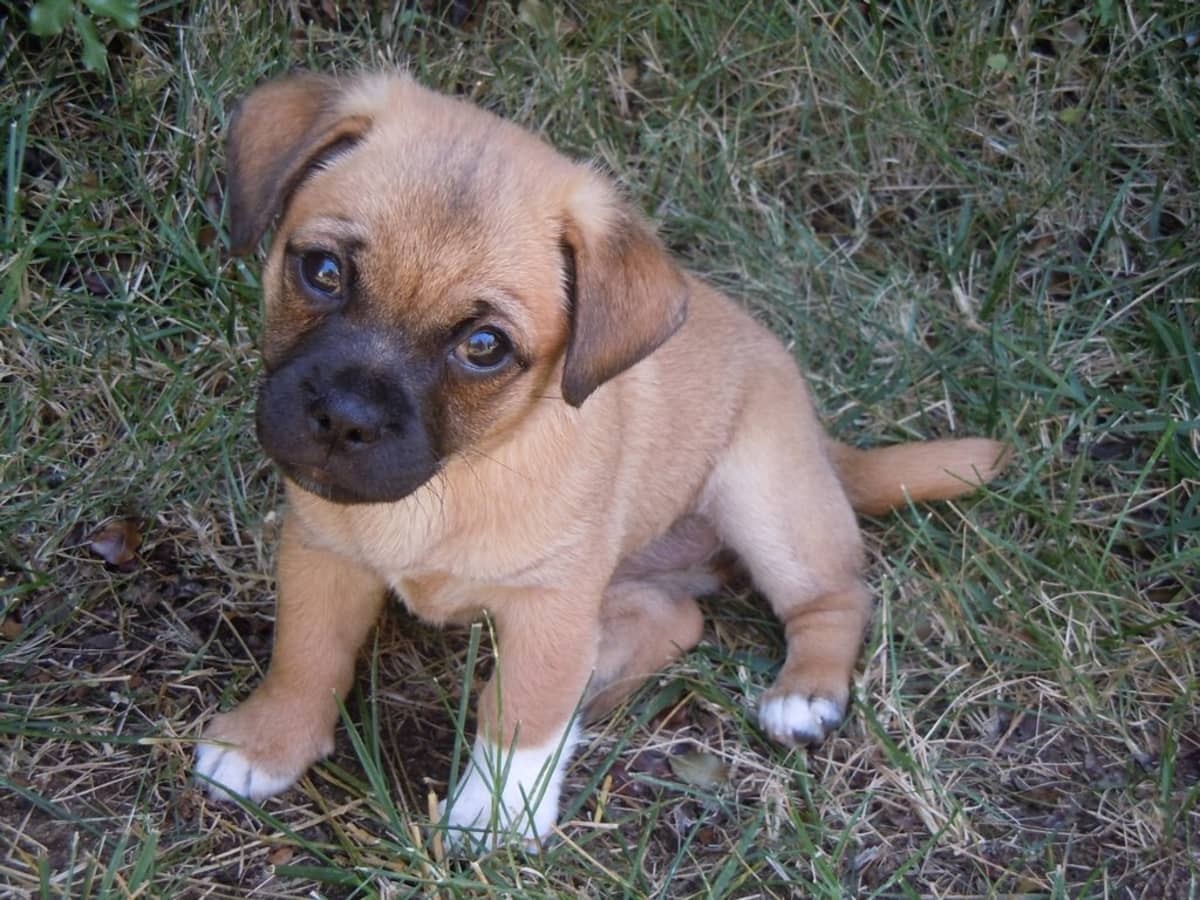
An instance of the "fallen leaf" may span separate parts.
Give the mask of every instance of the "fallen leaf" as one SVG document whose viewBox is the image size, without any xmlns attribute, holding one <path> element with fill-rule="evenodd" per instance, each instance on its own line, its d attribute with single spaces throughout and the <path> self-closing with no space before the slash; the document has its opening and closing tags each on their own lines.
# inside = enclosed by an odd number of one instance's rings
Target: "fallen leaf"
<svg viewBox="0 0 1200 900">
<path fill-rule="evenodd" d="M 201 803 L 201 794 L 195 789 L 189 787 L 179 793 L 173 805 L 175 814 L 186 821 L 194 817 Z"/>
<path fill-rule="evenodd" d="M 198 228 L 196 235 L 196 241 L 197 247 L 203 250 L 209 249 L 216 243 L 217 235 L 216 229 L 212 225 L 205 223 Z"/>
<path fill-rule="evenodd" d="M 729 767 L 716 756 L 702 751 L 692 751 L 669 757 L 669 764 L 676 777 L 688 784 L 705 789 L 714 789 L 728 781 Z"/>
<path fill-rule="evenodd" d="M 14 616 L 3 620 L 0 624 L 0 636 L 8 640 L 15 640 L 21 635 L 23 628 L 22 623 L 18 621 Z"/>
<path fill-rule="evenodd" d="M 555 32 L 556 16 L 553 7 L 541 0 L 520 0 L 517 10 L 519 20 L 537 31 L 549 34 Z"/>
<path fill-rule="evenodd" d="M 95 651 L 107 651 L 115 649 L 121 644 L 121 639 L 119 634 L 114 632 L 104 632 L 93 636 L 84 641 L 82 645 L 83 649 Z"/>
<path fill-rule="evenodd" d="M 1086 27 L 1082 24 L 1078 18 L 1071 18 L 1061 21 L 1058 25 L 1058 36 L 1073 45 L 1078 47 L 1082 46 L 1087 42 L 1089 35 Z"/>
<path fill-rule="evenodd" d="M 271 851 L 268 855 L 266 860 L 269 865 L 274 866 L 284 865 L 290 861 L 294 854 L 294 849 L 289 846 L 280 846 Z"/>
<path fill-rule="evenodd" d="M 987 57 L 986 63 L 989 69 L 995 72 L 1003 72 L 1009 67 L 1009 60 L 1006 54 L 1002 53 L 993 53 Z"/>
<path fill-rule="evenodd" d="M 94 269 L 87 269 L 81 272 L 81 279 L 87 291 L 92 295 L 98 297 L 111 297 L 115 292 L 115 287 L 112 278 Z"/>
<path fill-rule="evenodd" d="M 128 566 L 136 557 L 136 552 L 141 542 L 141 537 L 138 521 L 130 518 L 114 519 L 93 534 L 89 540 L 89 548 L 111 565 L 119 567 Z"/>
</svg>

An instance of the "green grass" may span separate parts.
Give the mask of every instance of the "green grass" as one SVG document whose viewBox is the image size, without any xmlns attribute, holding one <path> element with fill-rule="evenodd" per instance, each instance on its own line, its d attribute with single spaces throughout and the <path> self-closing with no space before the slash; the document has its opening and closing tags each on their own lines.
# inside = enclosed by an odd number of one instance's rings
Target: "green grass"
<svg viewBox="0 0 1200 900">
<path fill-rule="evenodd" d="M 1192 897 L 1200 895 L 1200 238 L 1200 12 L 1181 2 L 1042 4 L 899 2 L 605 4 L 485 3 L 459 28 L 418 6 L 380 14 L 370 5 L 146 3 L 139 32 L 112 36 L 108 75 L 87 74 L 70 39 L 41 42 L 8 5 L 0 13 L 0 160 L 0 601 L 0 895 L 311 896 L 897 897 L 982 895 Z M 379 630 L 332 760 L 262 810 L 210 806 L 190 782 L 192 743 L 210 714 L 246 695 L 269 658 L 278 482 L 251 433 L 259 311 L 256 265 L 225 254 L 221 212 L 222 136 L 232 102 L 260 79 L 300 66 L 342 71 L 396 65 L 544 133 L 564 151 L 608 166 L 688 265 L 733 293 L 797 351 L 833 432 L 864 443 L 955 433 L 999 435 L 1017 445 L 1017 460 L 992 492 L 865 523 L 878 609 L 857 678 L 852 719 L 821 749 L 784 753 L 756 730 L 752 703 L 782 658 L 780 630 L 753 595 L 711 597 L 707 641 L 593 734 L 571 768 L 560 841 L 534 857 L 506 848 L 473 862 L 444 859 L 430 841 L 428 793 L 443 794 L 464 723 L 458 714 L 470 639 L 421 627 L 393 608 Z M 104 565 L 88 538 L 112 518 L 136 518 L 143 544 L 125 568 Z M 722 777 L 701 787 L 678 773 L 688 754 L 722 762 Z"/>
</svg>

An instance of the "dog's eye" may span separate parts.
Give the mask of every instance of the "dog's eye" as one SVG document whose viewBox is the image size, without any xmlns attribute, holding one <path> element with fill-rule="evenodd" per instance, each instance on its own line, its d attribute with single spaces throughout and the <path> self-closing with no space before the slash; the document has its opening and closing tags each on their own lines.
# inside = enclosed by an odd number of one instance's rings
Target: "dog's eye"
<svg viewBox="0 0 1200 900">
<path fill-rule="evenodd" d="M 479 372 L 489 372 L 497 370 L 509 360 L 513 350 L 511 342 L 503 332 L 492 326 L 485 326 L 472 332 L 454 349 L 453 354 L 457 361 L 472 370 Z"/>
<path fill-rule="evenodd" d="M 303 254 L 300 259 L 300 273 L 305 286 L 314 293 L 333 299 L 340 299 L 343 289 L 341 268 L 338 259 L 329 253 L 312 251 Z"/>
</svg>

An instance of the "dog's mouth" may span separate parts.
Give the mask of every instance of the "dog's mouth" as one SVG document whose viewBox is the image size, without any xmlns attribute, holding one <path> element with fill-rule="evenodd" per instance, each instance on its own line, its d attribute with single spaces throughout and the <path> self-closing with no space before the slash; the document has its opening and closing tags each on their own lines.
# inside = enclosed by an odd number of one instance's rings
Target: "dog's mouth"
<svg viewBox="0 0 1200 900">
<path fill-rule="evenodd" d="M 393 503 L 403 499 L 417 490 L 433 477 L 437 467 L 432 468 L 428 475 L 415 477 L 403 486 L 392 483 L 380 490 L 364 490 L 359 486 L 348 484 L 329 471 L 318 467 L 276 460 L 278 466 L 287 479 L 303 490 L 330 502 L 344 505 L 377 504 Z"/>
<path fill-rule="evenodd" d="M 330 474 L 320 469 L 308 466 L 298 466 L 279 463 L 282 472 L 291 481 L 303 490 L 331 502 L 348 505 L 375 502 L 385 502 L 366 497 L 337 483 Z"/>
<path fill-rule="evenodd" d="M 325 470 L 314 466 L 277 461 L 282 473 L 299 487 L 308 492 L 334 502 L 355 502 L 344 498 L 357 495 L 340 487 L 334 480 L 331 474 Z"/>
</svg>

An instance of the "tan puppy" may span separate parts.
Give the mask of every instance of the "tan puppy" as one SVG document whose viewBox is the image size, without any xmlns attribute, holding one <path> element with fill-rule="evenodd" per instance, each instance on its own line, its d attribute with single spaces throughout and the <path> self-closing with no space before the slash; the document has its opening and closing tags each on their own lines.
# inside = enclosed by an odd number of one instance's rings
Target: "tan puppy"
<svg viewBox="0 0 1200 900">
<path fill-rule="evenodd" d="M 480 109 L 426 90 L 406 76 L 372 76 L 344 83 L 308 74 L 260 86 L 241 104 L 229 136 L 231 230 L 235 252 L 249 252 L 274 221 L 278 225 L 263 276 L 266 306 L 258 437 L 285 474 L 289 501 L 279 558 L 276 640 L 269 673 L 249 700 L 211 722 L 196 767 L 212 784 L 259 800 L 283 790 L 332 748 L 339 701 L 351 686 L 356 656 L 390 586 L 418 616 L 432 623 L 466 623 L 487 612 L 497 633 L 496 672 L 480 698 L 473 765 L 447 813 L 449 827 L 539 838 L 553 825 L 578 707 L 594 716 L 611 708 L 653 672 L 698 643 L 703 623 L 694 596 L 717 586 L 710 562 L 721 546 L 735 552 L 786 627 L 787 660 L 760 704 L 760 724 L 778 742 L 818 741 L 841 720 L 870 607 L 854 510 L 877 514 L 908 501 L 957 496 L 997 474 L 1006 450 L 988 440 L 937 441 L 862 452 L 831 441 L 820 428 L 795 361 L 774 337 L 732 302 L 676 266 L 646 223 L 595 170 L 561 157 L 538 138 Z"/>
</svg>

